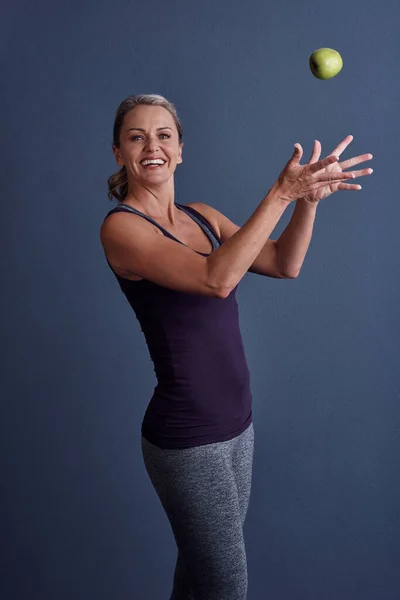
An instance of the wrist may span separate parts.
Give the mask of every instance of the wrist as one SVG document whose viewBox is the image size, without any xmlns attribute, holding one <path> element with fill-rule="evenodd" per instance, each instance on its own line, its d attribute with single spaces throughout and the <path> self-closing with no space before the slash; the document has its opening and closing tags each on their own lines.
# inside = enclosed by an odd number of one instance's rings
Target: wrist
<svg viewBox="0 0 400 600">
<path fill-rule="evenodd" d="M 265 198 L 265 199 L 280 205 L 285 208 L 293 201 L 290 199 L 285 197 L 280 187 L 277 183 L 275 183 L 268 192 Z"/>
<path fill-rule="evenodd" d="M 308 208 L 311 210 L 316 210 L 317 207 L 319 203 L 319 201 L 313 202 L 315 201 L 312 202 L 303 197 L 301 197 L 296 200 L 296 204 L 307 207 Z"/>
</svg>

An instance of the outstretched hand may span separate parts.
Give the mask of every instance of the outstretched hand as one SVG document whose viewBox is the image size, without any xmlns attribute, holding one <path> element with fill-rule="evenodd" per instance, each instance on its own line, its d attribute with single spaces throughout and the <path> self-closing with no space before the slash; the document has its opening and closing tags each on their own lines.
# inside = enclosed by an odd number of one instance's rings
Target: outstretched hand
<svg viewBox="0 0 400 600">
<path fill-rule="evenodd" d="M 322 186 L 314 190 L 307 192 L 307 196 L 302 197 L 304 200 L 312 204 L 316 204 L 338 190 L 357 190 L 362 189 L 360 185 L 341 182 L 339 181 L 327 181 L 325 186 Z M 333 162 L 320 171 L 320 173 L 339 173 L 348 168 L 373 158 L 373 154 L 364 154 L 347 160 L 343 162 Z M 353 139 L 353 135 L 348 135 L 332 152 L 329 156 L 333 155 L 339 157 L 344 151 Z M 308 164 L 312 164 L 320 160 L 321 150 L 321 145 L 319 141 L 315 140 L 313 151 Z M 371 174 L 374 169 L 369 168 L 351 172 L 355 177 L 359 177 Z M 300 161 L 304 150 L 298 142 L 298 144 L 300 154 L 298 156 Z"/>
</svg>

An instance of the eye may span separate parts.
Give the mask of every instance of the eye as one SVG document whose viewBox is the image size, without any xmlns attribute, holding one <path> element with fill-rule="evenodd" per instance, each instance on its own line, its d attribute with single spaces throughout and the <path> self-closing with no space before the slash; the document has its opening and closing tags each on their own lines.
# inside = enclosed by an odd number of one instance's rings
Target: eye
<svg viewBox="0 0 400 600">
<path fill-rule="evenodd" d="M 144 136 L 137 135 L 133 135 L 131 138 L 132 141 L 134 141 L 137 139 L 135 138 L 140 138 Z M 165 137 L 169 138 L 171 137 L 170 135 L 165 133 L 161 133 L 160 136 L 167 136 Z"/>
</svg>

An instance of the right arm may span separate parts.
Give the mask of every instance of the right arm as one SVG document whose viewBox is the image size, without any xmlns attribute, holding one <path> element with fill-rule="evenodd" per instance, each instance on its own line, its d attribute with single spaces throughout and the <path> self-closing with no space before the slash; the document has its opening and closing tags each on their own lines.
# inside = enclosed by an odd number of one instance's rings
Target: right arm
<svg viewBox="0 0 400 600">
<path fill-rule="evenodd" d="M 128 274 L 136 275 L 165 287 L 189 293 L 221 298 L 226 298 L 243 277 L 260 252 L 289 203 L 280 199 L 277 193 L 272 188 L 248 220 L 232 237 L 206 257 L 163 235 L 158 235 L 151 226 L 144 225 L 142 218 L 131 213 L 119 212 L 112 214 L 103 222 L 100 235 L 103 248 L 110 263 Z"/>
<path fill-rule="evenodd" d="M 281 199 L 275 188 L 271 188 L 252 215 L 238 231 L 207 257 L 209 278 L 212 286 L 219 291 L 219 297 L 226 298 L 247 272 L 265 245 L 276 225 L 289 203 Z"/>
<path fill-rule="evenodd" d="M 125 272 L 142 277 L 164 287 L 188 293 L 221 298 L 226 298 L 243 277 L 261 251 L 287 206 L 298 197 L 302 197 L 309 190 L 326 184 L 326 181 L 341 180 L 349 177 L 348 173 L 333 174 L 318 174 L 319 170 L 337 160 L 337 157 L 330 156 L 311 165 L 300 166 L 295 150 L 293 157 L 287 164 L 276 182 L 244 225 L 222 245 L 206 257 L 163 235 L 158 235 L 140 216 L 133 214 L 113 213 L 102 224 L 100 238 L 109 263 Z"/>
</svg>

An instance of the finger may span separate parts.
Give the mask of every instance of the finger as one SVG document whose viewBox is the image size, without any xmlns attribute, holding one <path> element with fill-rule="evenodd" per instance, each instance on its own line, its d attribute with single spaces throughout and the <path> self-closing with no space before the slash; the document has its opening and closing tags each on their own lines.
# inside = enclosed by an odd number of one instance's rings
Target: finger
<svg viewBox="0 0 400 600">
<path fill-rule="evenodd" d="M 369 168 L 365 169 L 348 172 L 346 173 L 352 173 L 354 176 L 354 178 L 369 175 L 373 172 L 373 169 L 372 168 Z"/>
<path fill-rule="evenodd" d="M 331 172 L 322 174 L 313 181 L 317 182 L 332 183 L 355 178 L 354 173 L 350 172 L 345 173 L 337 171 Z"/>
<path fill-rule="evenodd" d="M 337 156 L 330 155 L 324 159 L 320 160 L 315 163 L 308 166 L 307 164 L 307 168 L 310 174 L 312 174 L 317 172 L 318 171 L 323 169 L 329 165 L 339 161 L 337 160 L 339 160 Z"/>
<path fill-rule="evenodd" d="M 338 156 L 340 156 L 347 147 L 352 141 L 355 138 L 351 135 L 348 135 L 339 145 L 333 150 L 331 154 Z"/>
<path fill-rule="evenodd" d="M 362 186 L 361 185 L 349 184 L 342 183 L 338 186 L 338 190 L 361 190 L 362 188 Z"/>
<path fill-rule="evenodd" d="M 364 154 L 347 160 L 339 164 L 343 170 L 353 166 L 372 159 L 373 158 L 373 154 Z"/>
<path fill-rule="evenodd" d="M 342 179 L 338 181 L 322 182 L 317 183 L 312 186 L 312 192 L 315 192 L 321 189 L 325 189 L 331 186 L 335 186 L 336 190 L 337 189 L 342 185 L 352 185 L 350 184 L 345 184 Z"/>
<path fill-rule="evenodd" d="M 320 157 L 321 151 L 321 145 L 319 141 L 315 139 L 314 143 L 314 147 L 309 161 L 308 164 L 312 164 L 318 161 Z"/>
<path fill-rule="evenodd" d="M 303 150 L 301 144 L 297 143 L 295 143 L 294 146 L 295 148 L 291 161 L 292 164 L 299 164 L 300 161 L 303 154 Z"/>
</svg>

